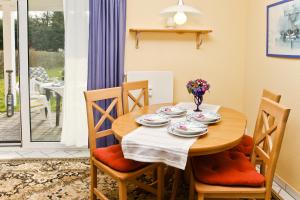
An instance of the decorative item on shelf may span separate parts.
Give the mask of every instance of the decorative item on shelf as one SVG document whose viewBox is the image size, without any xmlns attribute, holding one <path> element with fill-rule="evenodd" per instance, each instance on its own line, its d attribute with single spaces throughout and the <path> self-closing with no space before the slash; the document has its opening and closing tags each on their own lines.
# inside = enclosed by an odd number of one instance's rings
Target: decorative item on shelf
<svg viewBox="0 0 300 200">
<path fill-rule="evenodd" d="M 196 109 L 193 111 L 197 112 L 201 112 L 200 108 L 199 108 L 203 101 L 203 96 L 210 88 L 210 84 L 208 84 L 208 82 L 202 79 L 195 79 L 197 80 L 192 80 L 188 82 L 186 86 L 189 93 L 194 95 L 194 101 L 196 105 Z"/>
<path fill-rule="evenodd" d="M 12 117 L 14 114 L 14 96 L 13 96 L 11 84 L 12 79 L 11 75 L 12 77 L 13 70 L 6 70 L 6 71 L 8 74 L 8 90 L 6 98 L 6 103 L 7 117 Z"/>
<path fill-rule="evenodd" d="M 175 22 L 173 17 L 169 17 L 168 19 L 167 17 L 166 26 L 167 28 L 172 29 L 176 26 Z"/>
<path fill-rule="evenodd" d="M 183 0 L 179 0 L 177 5 L 173 6 L 171 6 L 161 11 L 161 14 L 164 15 L 168 16 L 167 20 L 167 24 L 166 24 L 168 28 L 175 28 L 177 24 L 178 26 L 183 25 L 187 22 L 188 16 L 187 18 L 187 14 L 201 14 L 201 12 L 195 8 L 191 6 L 187 5 L 184 5 Z M 169 23 L 172 22 L 174 23 Z"/>
</svg>

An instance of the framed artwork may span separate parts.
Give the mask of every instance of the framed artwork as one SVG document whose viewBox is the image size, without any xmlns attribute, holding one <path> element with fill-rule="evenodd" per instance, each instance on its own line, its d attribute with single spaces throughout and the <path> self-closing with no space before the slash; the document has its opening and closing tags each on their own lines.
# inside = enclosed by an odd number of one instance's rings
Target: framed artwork
<svg viewBox="0 0 300 200">
<path fill-rule="evenodd" d="M 300 58 L 300 0 L 284 0 L 279 2 L 278 2 L 271 5 L 267 6 L 267 56 L 283 57 L 294 58 Z"/>
</svg>

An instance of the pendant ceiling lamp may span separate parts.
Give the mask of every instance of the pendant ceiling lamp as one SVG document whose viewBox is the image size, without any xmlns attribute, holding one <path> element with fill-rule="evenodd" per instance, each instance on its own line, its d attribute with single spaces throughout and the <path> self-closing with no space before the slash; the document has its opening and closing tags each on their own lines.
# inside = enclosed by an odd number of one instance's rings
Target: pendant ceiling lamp
<svg viewBox="0 0 300 200">
<path fill-rule="evenodd" d="M 165 9 L 160 12 L 163 15 L 174 15 L 173 18 L 174 21 L 176 25 L 182 25 L 186 23 L 187 21 L 187 15 L 185 14 L 202 14 L 200 11 L 193 7 L 188 5 L 185 5 L 183 2 L 183 0 L 179 0 L 177 5 L 171 6 Z"/>
</svg>

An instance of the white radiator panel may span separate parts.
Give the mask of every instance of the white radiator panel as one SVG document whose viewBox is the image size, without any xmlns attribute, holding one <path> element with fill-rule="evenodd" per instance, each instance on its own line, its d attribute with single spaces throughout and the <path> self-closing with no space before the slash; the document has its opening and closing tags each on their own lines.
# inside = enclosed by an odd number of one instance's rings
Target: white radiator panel
<svg viewBox="0 0 300 200">
<path fill-rule="evenodd" d="M 169 71 L 128 71 L 127 74 L 127 82 L 144 80 L 148 80 L 149 84 L 149 103 L 150 105 L 154 104 L 165 103 L 172 103 L 173 101 L 173 73 Z"/>
</svg>

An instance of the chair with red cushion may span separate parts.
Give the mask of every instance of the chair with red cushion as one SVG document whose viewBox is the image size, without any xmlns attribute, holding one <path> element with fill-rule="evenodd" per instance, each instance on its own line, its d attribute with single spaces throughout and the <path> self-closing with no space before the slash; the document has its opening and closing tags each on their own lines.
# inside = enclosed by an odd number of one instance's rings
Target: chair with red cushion
<svg viewBox="0 0 300 200">
<path fill-rule="evenodd" d="M 251 136 L 245 135 L 244 135 L 239 145 L 232 149 L 232 150 L 240 152 L 245 154 L 245 155 L 250 157 L 253 149 L 254 143 L 253 144 L 253 139 Z M 279 103 L 281 98 L 281 96 L 280 94 L 276 94 L 268 90 L 264 89 L 262 95 L 263 98 L 266 98 L 275 102 Z M 274 119 L 272 118 L 270 118 L 269 121 L 270 124 L 274 123 Z"/>
<path fill-rule="evenodd" d="M 112 122 L 116 119 L 110 114 L 116 107 L 117 117 L 123 115 L 122 100 L 122 90 L 119 86 L 117 88 L 113 88 L 90 91 L 85 92 L 85 96 L 87 109 L 87 113 L 89 132 L 90 158 L 91 167 L 90 168 L 91 183 L 90 192 L 90 199 L 94 200 L 98 198 L 106 200 L 108 199 L 97 187 L 97 170 L 108 174 L 118 182 L 119 186 L 119 199 L 123 200 L 127 200 L 127 189 L 126 184 L 129 180 L 139 187 L 158 196 L 157 199 L 163 199 L 164 173 L 162 164 L 157 163 L 151 164 L 142 163 L 124 158 L 122 150 L 119 144 L 103 148 L 96 148 L 96 139 L 105 137 L 113 134 L 111 129 L 99 131 L 106 119 Z M 157 177 L 156 184 L 153 183 L 150 185 L 145 184 L 136 180 L 140 176 L 148 172 L 152 172 L 153 170 L 157 170 Z M 106 110 L 100 107 L 96 102 L 110 99 L 111 103 Z M 95 122 L 94 113 L 98 112 L 102 115 L 99 121 Z M 156 185 L 157 187 L 155 188 L 151 185 Z"/>
<path fill-rule="evenodd" d="M 223 199 L 228 198 L 244 198 L 263 199 L 270 200 L 271 196 L 272 186 L 273 179 L 284 133 L 287 120 L 289 115 L 290 109 L 280 105 L 277 103 L 266 98 L 262 98 L 260 106 L 259 113 L 255 129 L 254 149 L 250 161 L 243 153 L 231 150 L 212 155 L 197 157 L 192 159 L 192 165 L 193 167 L 191 179 L 191 184 L 198 193 L 198 200 L 204 200 L 205 197 L 210 198 L 219 198 Z M 264 164 L 263 167 L 262 174 L 255 171 L 255 166 L 257 159 L 261 160 Z M 190 190 L 190 199 L 193 199 L 193 190 Z M 274 121 L 270 127 L 270 118 L 274 118 Z"/>
<path fill-rule="evenodd" d="M 265 179 L 263 175 L 259 174 L 246 156 L 242 153 L 234 151 L 226 151 L 217 154 L 205 156 L 195 157 L 192 161 L 193 166 L 194 170 L 194 175 L 196 179 L 206 184 L 218 185 L 231 186 L 258 186 L 263 186 Z"/>
<path fill-rule="evenodd" d="M 244 154 L 244 155 L 249 157 L 251 154 L 254 146 L 253 139 L 251 136 L 245 135 L 242 138 L 242 139 L 238 146 L 234 147 L 232 150 L 232 151 L 236 151 Z"/>
<path fill-rule="evenodd" d="M 105 164 L 115 170 L 121 172 L 132 172 L 142 168 L 147 164 L 143 163 L 127 159 L 125 159 L 120 144 L 116 144 L 105 148 L 96 148 L 93 152 L 93 156 L 99 161 Z"/>
</svg>

